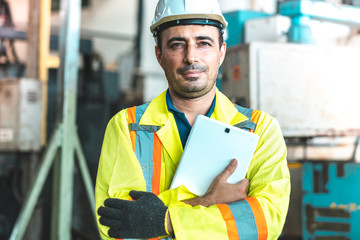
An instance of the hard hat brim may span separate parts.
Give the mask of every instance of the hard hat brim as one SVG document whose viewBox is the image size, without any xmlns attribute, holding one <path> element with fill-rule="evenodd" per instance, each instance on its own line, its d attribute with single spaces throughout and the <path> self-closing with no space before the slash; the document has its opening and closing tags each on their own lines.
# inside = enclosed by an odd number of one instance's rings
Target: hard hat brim
<svg viewBox="0 0 360 240">
<path fill-rule="evenodd" d="M 205 20 L 205 21 L 201 22 L 197 21 L 193 23 L 199 25 L 212 25 L 216 26 L 213 24 L 206 24 L 206 19 L 216 21 L 222 24 L 216 27 L 222 26 L 221 30 L 225 29 L 227 25 L 226 21 L 222 16 L 214 14 L 188 14 L 186 15 L 176 15 L 168 16 L 163 18 L 159 21 L 152 25 L 151 25 L 150 29 L 153 34 L 154 34 L 161 28 L 158 28 L 160 25 L 175 21 L 180 20 L 178 25 L 185 25 L 181 23 L 181 20 L 190 19 L 201 19 Z M 187 25 L 192 24 L 187 21 L 185 21 Z M 171 26 L 177 25 L 175 24 L 171 24 Z M 161 30 L 163 30 L 166 28 L 162 28 Z"/>
</svg>

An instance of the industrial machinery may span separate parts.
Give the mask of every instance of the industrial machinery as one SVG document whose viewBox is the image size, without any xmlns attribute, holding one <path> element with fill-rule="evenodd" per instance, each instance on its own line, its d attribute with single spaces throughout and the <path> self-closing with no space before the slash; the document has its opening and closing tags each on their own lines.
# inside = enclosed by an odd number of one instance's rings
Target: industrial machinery
<svg viewBox="0 0 360 240">
<path fill-rule="evenodd" d="M 360 235 L 360 229 L 357 227 L 360 220 L 360 207 L 359 192 L 356 190 L 359 186 L 360 165 L 356 163 L 332 162 L 307 162 L 303 164 L 303 201 L 302 212 L 303 218 L 302 222 L 303 234 L 303 239 L 328 239 L 326 240 L 336 239 L 347 240 L 358 239 Z"/>
<path fill-rule="evenodd" d="M 354 103 L 360 103 L 360 96 L 358 92 L 360 88 L 360 70 L 358 66 L 360 52 L 359 48 L 327 46 L 320 46 L 280 43 L 254 43 L 243 45 L 229 49 L 223 65 L 223 75 L 222 90 L 234 101 L 245 106 L 265 111 L 271 114 L 279 120 L 285 137 L 295 137 L 341 135 L 360 133 L 360 111 L 354 111 Z"/>
<path fill-rule="evenodd" d="M 2 78 L 0 81 L 0 151 L 40 151 L 40 146 L 41 110 L 42 112 L 41 103 L 41 84 L 38 80 L 23 78 L 24 79 L 12 78 Z"/>
<path fill-rule="evenodd" d="M 360 239 L 360 233 L 356 226 L 360 223 L 359 215 L 360 195 L 355 189 L 360 167 L 358 150 L 360 131 L 360 113 L 357 106 L 360 102 L 360 71 L 358 65 L 360 58 L 360 48 L 356 46 L 342 46 L 331 44 L 316 45 L 310 25 L 314 21 L 328 21 L 355 27 L 360 26 L 360 9 L 352 6 L 338 5 L 325 1 L 292 0 L 279 3 L 279 14 L 284 15 L 250 17 L 249 19 L 231 18 L 228 25 L 239 29 L 229 36 L 227 53 L 222 69 L 220 89 L 233 101 L 243 106 L 263 110 L 278 119 L 288 147 L 288 156 L 292 185 L 292 189 L 288 219 L 286 221 L 282 239 L 319 239 L 323 240 L 338 239 Z M 254 26 L 261 32 L 250 36 L 244 34 L 254 33 Z M 228 16 L 242 16 L 242 13 L 227 13 Z M 283 33 L 286 29 L 286 41 L 283 41 Z M 264 34 L 273 31 L 270 38 Z"/>
<path fill-rule="evenodd" d="M 289 16 L 292 23 L 288 33 L 288 41 L 296 43 L 314 43 L 314 41 L 311 30 L 310 25 L 310 20 L 314 19 L 317 20 L 333 22 L 358 27 L 360 27 L 360 8 L 352 6 L 346 5 L 336 5 L 329 1 L 322 1 L 300 0 L 292 0 L 288 1 L 285 1 L 280 4 L 279 9 L 280 14 L 285 16 Z"/>
</svg>

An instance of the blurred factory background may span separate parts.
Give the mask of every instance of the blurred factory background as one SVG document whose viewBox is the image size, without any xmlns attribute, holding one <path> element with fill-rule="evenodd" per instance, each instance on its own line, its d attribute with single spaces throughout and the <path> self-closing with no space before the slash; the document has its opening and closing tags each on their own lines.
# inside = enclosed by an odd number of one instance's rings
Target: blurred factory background
<svg viewBox="0 0 360 240">
<path fill-rule="evenodd" d="M 91 197 L 93 190 L 104 131 L 108 120 L 118 111 L 126 107 L 148 101 L 167 88 L 167 82 L 154 56 L 154 41 L 149 29 L 157 0 L 0 0 L 0 239 L 85 239 L 92 240 L 99 239 L 93 213 Z M 290 207 L 281 239 L 352 240 L 360 239 L 360 192 L 360 155 L 359 151 L 360 121 L 360 0 L 330 0 L 326 1 L 296 0 L 218 0 L 229 23 L 226 35 L 228 51 L 217 82 L 218 88 L 238 104 L 268 112 L 279 120 L 288 148 L 288 164 L 291 172 L 292 188 Z"/>
</svg>

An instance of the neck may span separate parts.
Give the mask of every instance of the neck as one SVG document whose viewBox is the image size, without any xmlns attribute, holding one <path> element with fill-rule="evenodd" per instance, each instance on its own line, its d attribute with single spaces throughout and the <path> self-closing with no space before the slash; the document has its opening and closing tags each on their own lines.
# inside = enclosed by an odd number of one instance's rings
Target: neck
<svg viewBox="0 0 360 240">
<path fill-rule="evenodd" d="M 210 108 L 214 98 L 215 94 L 215 87 L 212 89 L 207 93 L 203 96 L 197 98 L 191 99 L 187 99 L 180 96 L 176 93 L 170 89 L 169 88 L 169 93 L 173 103 L 174 107 L 178 110 L 184 113 L 191 126 L 193 126 L 195 120 L 198 115 L 203 115 L 207 114 L 207 113 Z"/>
</svg>

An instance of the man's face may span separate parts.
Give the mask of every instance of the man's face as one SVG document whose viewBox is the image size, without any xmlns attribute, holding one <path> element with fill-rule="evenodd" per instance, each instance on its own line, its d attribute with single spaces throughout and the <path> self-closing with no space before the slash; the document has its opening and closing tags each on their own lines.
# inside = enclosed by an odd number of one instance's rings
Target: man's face
<svg viewBox="0 0 360 240">
<path fill-rule="evenodd" d="M 213 89 L 214 89 L 219 67 L 222 63 L 225 56 L 226 46 L 224 42 L 220 48 L 219 43 L 219 31 L 216 27 L 199 25 L 181 25 L 165 29 L 161 34 L 162 45 L 160 50 L 157 46 L 155 47 L 157 59 L 164 71 L 168 81 L 170 91 L 183 98 L 189 99 L 196 98 L 203 96 Z"/>
</svg>

